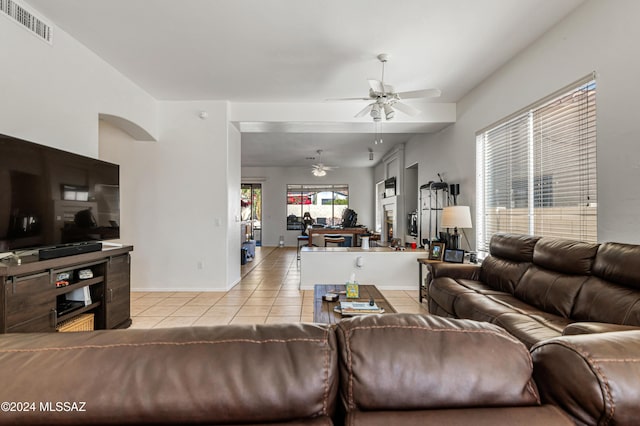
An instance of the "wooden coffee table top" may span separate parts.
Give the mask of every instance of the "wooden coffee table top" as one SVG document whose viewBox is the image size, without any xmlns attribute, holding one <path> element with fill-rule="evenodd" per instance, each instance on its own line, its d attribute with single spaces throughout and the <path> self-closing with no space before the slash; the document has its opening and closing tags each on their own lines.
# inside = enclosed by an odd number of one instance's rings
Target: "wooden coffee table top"
<svg viewBox="0 0 640 426">
<path fill-rule="evenodd" d="M 314 286 L 314 322 L 318 323 L 335 324 L 343 318 L 341 314 L 334 312 L 334 307 L 339 305 L 340 301 L 368 301 L 372 298 L 378 306 L 384 309 L 386 313 L 394 313 L 396 312 L 392 305 L 387 301 L 379 290 L 373 285 L 359 285 L 359 291 L 360 297 L 357 299 L 347 299 L 345 294 L 339 294 L 339 299 L 335 302 L 328 302 L 323 300 L 322 296 L 327 293 L 334 292 L 345 292 L 345 285 L 332 285 L 318 284 Z"/>
</svg>

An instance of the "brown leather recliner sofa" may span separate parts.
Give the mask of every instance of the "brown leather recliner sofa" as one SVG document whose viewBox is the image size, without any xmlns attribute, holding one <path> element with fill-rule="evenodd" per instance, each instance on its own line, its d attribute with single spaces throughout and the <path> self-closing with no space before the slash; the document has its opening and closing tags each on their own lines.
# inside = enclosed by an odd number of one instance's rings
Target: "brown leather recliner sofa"
<svg viewBox="0 0 640 426">
<path fill-rule="evenodd" d="M 386 314 L 342 320 L 336 327 L 316 324 L 281 324 L 142 330 L 106 330 L 76 333 L 10 334 L 0 336 L 0 424 L 153 424 L 390 425 L 507 425 L 633 424 L 638 418 L 639 359 L 630 357 L 640 351 L 640 331 L 561 337 L 543 343 L 533 349 L 533 358 L 525 346 L 502 328 L 486 323 L 412 314 Z"/>
<path fill-rule="evenodd" d="M 640 245 L 613 243 L 594 244 L 564 239 L 504 234 L 495 234 L 490 241 L 490 255 L 479 265 L 438 263 L 430 265 L 430 281 L 428 285 L 429 309 L 431 313 L 443 316 L 484 321 L 501 326 L 529 347 L 554 337 L 565 335 L 640 329 Z"/>
</svg>

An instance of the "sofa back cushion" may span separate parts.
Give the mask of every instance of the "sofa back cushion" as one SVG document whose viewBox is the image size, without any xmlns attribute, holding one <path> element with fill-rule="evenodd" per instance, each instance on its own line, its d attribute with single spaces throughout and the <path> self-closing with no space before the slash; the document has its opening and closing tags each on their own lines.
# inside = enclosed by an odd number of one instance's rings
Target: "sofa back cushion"
<svg viewBox="0 0 640 426">
<path fill-rule="evenodd" d="M 494 234 L 491 239 L 490 244 L 490 254 L 493 256 L 517 262 L 531 262 L 533 255 L 535 246 L 540 237 L 527 235 L 509 234 Z"/>
<path fill-rule="evenodd" d="M 8 378 L 0 388 L 0 401 L 85 401 L 87 411 L 31 412 L 3 413 L 2 422 L 38 424 L 248 424 L 293 421 L 323 417 L 326 424 L 333 414 L 338 390 L 337 350 L 335 333 L 329 326 L 308 324 L 269 324 L 249 326 L 238 325 L 142 330 L 101 330 L 88 333 L 53 333 L 9 334 L 0 339 L 0 377 Z"/>
<path fill-rule="evenodd" d="M 576 299 L 572 315 L 576 320 L 602 322 L 617 324 L 640 326 L 640 245 L 613 243 L 603 243 L 599 248 L 593 266 L 593 275 L 582 287 Z"/>
<path fill-rule="evenodd" d="M 531 265 L 517 285 L 515 289 L 515 296 L 521 300 L 543 311 L 567 318 L 571 316 L 575 300 L 579 292 L 582 285 L 588 280 L 589 276 L 583 275 L 568 275 L 541 268 L 535 265 Z"/>
<path fill-rule="evenodd" d="M 534 249 L 533 256 L 533 263 L 541 268 L 547 269 L 569 275 L 590 275 L 599 245 L 595 244 L 566 239 L 543 237 L 537 243 Z"/>
<path fill-rule="evenodd" d="M 496 290 L 507 292 L 513 294 L 516 285 L 532 261 L 534 248 L 539 237 L 525 235 L 507 234 L 494 234 L 491 239 L 490 246 L 490 256 L 483 261 L 480 273 L 480 280 Z"/>
<path fill-rule="evenodd" d="M 616 324 L 640 326 L 640 292 L 631 288 L 625 287 L 609 282 L 597 277 L 591 277 L 582 287 L 576 299 L 572 314 L 573 319 L 580 321 L 601 322 Z"/>
<path fill-rule="evenodd" d="M 625 244 L 619 243 L 603 243 L 599 248 L 596 256 L 593 268 L 593 275 L 619 285 L 640 290 L 640 245 Z"/>
<path fill-rule="evenodd" d="M 526 272 L 516 286 L 514 295 L 522 300 L 546 312 L 552 313 L 567 318 L 571 316 L 576 297 L 582 285 L 589 277 L 597 250 L 599 245 L 564 239 L 544 237 L 536 243 L 533 254 L 533 264 Z"/>
<path fill-rule="evenodd" d="M 539 397 L 534 383 L 531 378 L 532 368 L 529 352 L 524 345 L 501 328 L 487 323 L 414 314 L 384 314 L 344 319 L 337 324 L 336 332 L 338 340 L 342 398 L 348 412 L 356 410 L 416 410 L 497 406 L 524 406 L 539 405 Z"/>
<path fill-rule="evenodd" d="M 480 273 L 480 280 L 485 283 L 493 289 L 513 294 L 516 286 L 522 276 L 531 264 L 528 262 L 517 262 L 492 256 L 489 256 L 483 260 Z"/>
</svg>

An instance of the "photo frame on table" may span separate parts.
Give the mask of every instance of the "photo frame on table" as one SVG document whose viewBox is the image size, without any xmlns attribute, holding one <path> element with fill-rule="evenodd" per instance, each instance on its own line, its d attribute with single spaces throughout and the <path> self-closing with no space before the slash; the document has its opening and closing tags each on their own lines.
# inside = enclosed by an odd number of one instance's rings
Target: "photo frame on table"
<svg viewBox="0 0 640 426">
<path fill-rule="evenodd" d="M 430 246 L 429 257 L 430 260 L 442 260 L 445 249 L 445 243 L 439 242 L 432 242 Z"/>
</svg>

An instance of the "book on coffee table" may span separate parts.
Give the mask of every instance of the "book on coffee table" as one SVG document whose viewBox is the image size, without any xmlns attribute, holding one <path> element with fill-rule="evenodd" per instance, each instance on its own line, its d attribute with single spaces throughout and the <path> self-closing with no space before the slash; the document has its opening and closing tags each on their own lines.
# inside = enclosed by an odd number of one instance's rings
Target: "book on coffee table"
<svg viewBox="0 0 640 426">
<path fill-rule="evenodd" d="M 384 309 L 380 308 L 377 304 L 370 305 L 370 302 L 349 302 L 341 301 L 339 308 L 341 314 L 346 315 L 374 314 L 379 313 L 383 313 Z"/>
</svg>

